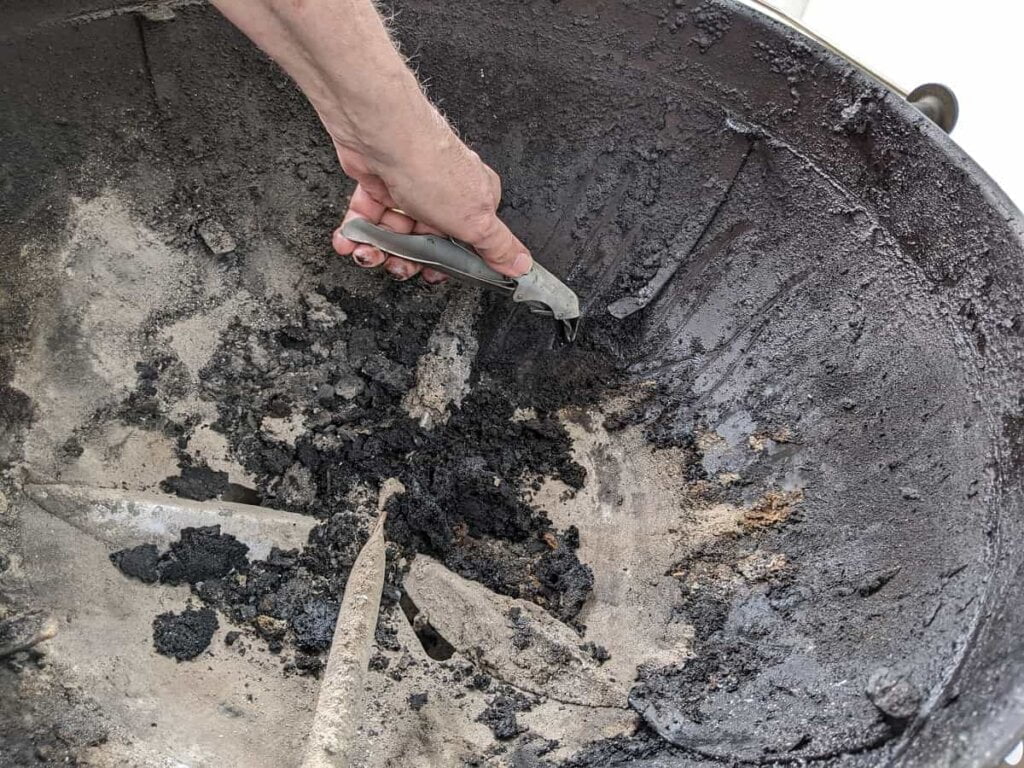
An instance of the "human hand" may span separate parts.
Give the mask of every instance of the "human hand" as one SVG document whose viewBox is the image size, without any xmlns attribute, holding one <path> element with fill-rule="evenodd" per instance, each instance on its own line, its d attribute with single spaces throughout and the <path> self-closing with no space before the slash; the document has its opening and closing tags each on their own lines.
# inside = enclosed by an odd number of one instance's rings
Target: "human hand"
<svg viewBox="0 0 1024 768">
<path fill-rule="evenodd" d="M 354 218 L 363 218 L 398 233 L 449 235 L 472 246 L 491 267 L 503 274 L 516 277 L 525 274 L 532 265 L 531 254 L 496 215 L 501 193 L 500 177 L 444 125 L 436 139 L 425 142 L 425 151 L 405 153 L 405 157 L 381 161 L 335 142 L 342 169 L 358 183 L 342 223 Z M 339 255 L 351 255 L 358 265 L 367 268 L 383 266 L 395 280 L 406 280 L 421 272 L 426 282 L 436 284 L 448 279 L 444 273 L 384 253 L 372 246 L 355 242 L 344 237 L 340 227 L 333 233 L 333 246 Z"/>
<path fill-rule="evenodd" d="M 342 169 L 358 183 L 344 220 L 360 216 L 398 233 L 440 233 L 467 242 L 497 272 L 515 277 L 525 274 L 533 264 L 529 251 L 496 216 L 502 190 L 498 176 L 456 136 L 455 132 L 424 94 L 413 73 L 391 39 L 373 0 L 324 0 L 314 3 L 286 3 L 275 0 L 212 0 L 222 12 L 289 72 L 309 99 L 334 142 Z M 403 281 L 421 271 L 421 267 L 344 238 L 338 229 L 333 236 L 333 245 L 340 255 L 351 255 L 363 267 L 384 266 L 393 277 Z M 427 269 L 424 278 L 437 283 L 447 276 Z"/>
</svg>

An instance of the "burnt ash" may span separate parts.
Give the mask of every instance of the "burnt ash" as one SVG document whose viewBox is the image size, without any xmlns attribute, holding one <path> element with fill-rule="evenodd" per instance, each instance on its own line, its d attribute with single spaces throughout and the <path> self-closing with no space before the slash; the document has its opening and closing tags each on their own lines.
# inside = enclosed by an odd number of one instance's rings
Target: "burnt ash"
<svg viewBox="0 0 1024 768">
<path fill-rule="evenodd" d="M 585 485 L 587 472 L 571 458 L 571 442 L 554 409 L 592 399 L 615 379 L 608 366 L 594 365 L 599 356 L 582 345 L 550 357 L 544 375 L 524 377 L 515 355 L 500 347 L 484 349 L 487 362 L 462 405 L 451 407 L 448 422 L 429 431 L 407 416 L 401 401 L 415 381 L 415 365 L 439 316 L 436 298 L 422 290 L 395 287 L 385 292 L 383 302 L 370 302 L 339 290 L 307 295 L 299 306 L 275 306 L 272 321 L 257 329 L 234 322 L 201 378 L 206 396 L 218 402 L 218 428 L 256 481 L 255 494 L 265 505 L 321 518 L 301 551 L 273 550 L 265 560 L 249 560 L 246 546 L 217 527 L 186 529 L 165 553 L 148 544 L 112 554 L 111 561 L 127 575 L 149 583 L 189 584 L 196 597 L 264 640 L 271 652 L 286 652 L 288 671 L 317 673 L 331 641 L 344 586 L 372 519 L 368 501 L 385 478 L 398 477 L 407 491 L 389 502 L 386 532 L 390 543 L 385 608 L 396 602 L 402 588 L 397 560 L 423 552 L 437 558 L 452 570 L 504 595 L 532 600 L 572 626 L 594 584 L 591 569 L 577 558 L 578 530 L 555 531 L 545 512 L 530 503 L 529 495 L 546 477 L 560 480 L 571 494 Z M 165 481 L 164 488 L 189 498 L 210 499 L 229 488 L 226 475 L 189 462 L 187 448 L 192 425 L 171 423 L 160 400 L 161 376 L 177 370 L 173 361 L 140 365 L 139 387 L 121 406 L 126 421 L 133 421 L 132 403 L 146 403 L 140 414 L 181 436 L 182 473 Z M 304 429 L 292 444 L 266 430 L 266 419 L 301 419 Z M 568 378 L 558 371 L 568 357 L 578 358 L 582 375 Z M 536 343 L 536 326 L 507 346 Z M 544 324 L 548 340 L 554 329 Z"/>
<path fill-rule="evenodd" d="M 510 688 L 506 688 L 490 699 L 484 711 L 475 719 L 490 728 L 496 739 L 506 741 L 526 732 L 527 728 L 518 722 L 517 714 L 531 710 L 533 706 L 531 699 L 521 693 Z"/>
<path fill-rule="evenodd" d="M 217 395 L 220 418 L 216 426 L 226 434 L 245 467 L 256 476 L 263 504 L 322 517 L 352 506 L 351 496 L 396 476 L 408 489 L 390 504 L 386 535 L 407 554 L 422 552 L 438 558 L 453 570 L 500 593 L 534 600 L 565 621 L 573 621 L 592 586 L 592 575 L 570 547 L 550 545 L 559 539 L 545 513 L 528 503 L 527 492 L 543 478 L 556 478 L 573 490 L 583 487 L 586 471 L 571 458 L 571 442 L 553 409 L 590 394 L 608 381 L 608 371 L 579 380 L 550 376 L 525 387 L 509 354 L 491 350 L 486 375 L 477 375 L 471 395 L 451 411 L 448 423 L 427 431 L 406 415 L 401 400 L 414 381 L 413 369 L 440 314 L 430 294 L 411 287 L 386 291 L 381 302 L 369 302 L 337 289 L 307 299 L 299 312 L 282 310 L 277 325 L 255 332 L 237 323 L 202 376 L 208 393 Z M 261 430 L 264 417 L 283 418 L 298 415 L 308 427 L 292 446 Z M 313 540 L 303 557 L 316 560 L 325 554 Z M 532 408 L 537 415 L 516 419 L 517 409 Z M 356 549 L 345 552 L 347 568 Z"/>
<path fill-rule="evenodd" d="M 161 581 L 173 585 L 187 583 L 192 585 L 212 579 L 223 577 L 245 564 L 248 547 L 230 535 L 221 534 L 219 525 L 196 528 L 186 528 L 182 530 L 179 541 L 172 543 L 167 553 L 161 557 L 158 567 Z"/>
<path fill-rule="evenodd" d="M 194 595 L 238 625 L 245 626 L 265 640 L 272 651 L 281 652 L 286 646 L 295 651 L 289 668 L 302 673 L 318 673 L 323 661 L 306 657 L 325 653 L 330 647 L 345 581 L 366 534 L 352 515 L 342 513 L 320 523 L 310 532 L 310 544 L 302 551 L 273 549 L 265 560 L 249 560 L 246 546 L 233 536 L 220 533 L 219 526 L 183 529 L 180 537 L 162 555 L 152 543 L 113 553 L 110 560 L 126 575 L 148 583 L 189 584 Z"/>
<path fill-rule="evenodd" d="M 113 553 L 110 558 L 114 565 L 127 575 L 148 583 L 159 581 L 166 584 L 177 585 L 186 583 L 194 586 L 208 580 L 223 577 L 236 570 L 245 570 L 248 565 L 247 553 L 249 548 L 231 535 L 221 533 L 219 525 L 195 528 L 189 527 L 182 529 L 179 540 L 172 542 L 166 552 L 159 554 L 155 545 L 145 544 Z"/>
<path fill-rule="evenodd" d="M 175 659 L 180 662 L 195 659 L 208 647 L 218 627 L 216 612 L 209 608 L 194 609 L 190 607 L 179 613 L 168 612 L 158 615 L 153 622 L 153 635 L 154 647 L 158 653 Z"/>
<path fill-rule="evenodd" d="M 110 555 L 111 562 L 127 576 L 135 578 L 146 583 L 154 583 L 160 580 L 159 560 L 160 554 L 158 549 L 155 545 L 147 543 L 115 552 Z"/>
<path fill-rule="evenodd" d="M 200 501 L 208 500 L 219 497 L 228 490 L 228 473 L 221 471 L 215 471 L 204 465 L 184 467 L 179 475 L 166 478 L 161 484 L 161 489 L 183 498 Z"/>
<path fill-rule="evenodd" d="M 630 706 L 642 714 L 652 702 L 671 700 L 674 708 L 696 724 L 706 719 L 700 708 L 715 692 L 737 693 L 743 683 L 757 676 L 762 668 L 783 661 L 785 654 L 774 653 L 762 634 L 738 632 L 727 627 L 727 620 L 734 601 L 741 589 L 734 581 L 721 578 L 721 568 L 730 570 L 743 554 L 752 550 L 752 542 L 735 537 L 710 542 L 671 568 L 673 572 L 687 574 L 681 582 L 679 602 L 674 607 L 674 616 L 693 626 L 692 656 L 680 665 L 639 667 L 636 683 L 629 694 Z M 790 581 L 788 572 L 779 572 L 757 579 L 780 593 Z"/>
</svg>

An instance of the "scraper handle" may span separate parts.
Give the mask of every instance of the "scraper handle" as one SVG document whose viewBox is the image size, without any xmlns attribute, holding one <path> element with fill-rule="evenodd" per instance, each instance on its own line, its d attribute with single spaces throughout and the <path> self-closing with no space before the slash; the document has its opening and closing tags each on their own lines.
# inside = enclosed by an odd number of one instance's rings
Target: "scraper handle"
<svg viewBox="0 0 1024 768">
<path fill-rule="evenodd" d="M 457 279 L 474 283 L 490 288 L 512 293 L 516 287 L 516 282 L 492 269 L 476 254 L 467 247 L 445 237 L 430 234 L 424 235 L 411 235 L 399 234 L 375 225 L 365 219 L 357 218 L 346 222 L 342 228 L 343 236 L 356 242 L 372 245 L 390 254 L 443 272 Z"/>
<path fill-rule="evenodd" d="M 562 323 L 566 339 L 573 342 L 578 332 L 580 313 L 578 297 L 567 285 L 536 261 L 527 274 L 516 278 L 507 277 L 492 269 L 468 246 L 454 240 L 435 235 L 413 235 L 399 234 L 379 227 L 364 219 L 356 218 L 345 223 L 342 228 L 343 236 L 356 242 L 372 245 L 390 254 L 443 272 L 457 279 L 502 292 L 516 302 L 526 304 L 532 312 L 555 318 Z"/>
</svg>

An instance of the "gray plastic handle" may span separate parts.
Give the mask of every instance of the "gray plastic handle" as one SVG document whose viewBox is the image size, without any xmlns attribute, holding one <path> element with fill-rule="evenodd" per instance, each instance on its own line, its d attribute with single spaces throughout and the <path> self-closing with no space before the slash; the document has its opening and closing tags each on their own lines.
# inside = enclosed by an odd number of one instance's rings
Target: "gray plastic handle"
<svg viewBox="0 0 1024 768">
<path fill-rule="evenodd" d="M 377 226 L 364 219 L 352 219 L 343 226 L 342 233 L 345 237 L 357 242 L 369 244 L 396 256 L 439 270 L 453 277 L 511 293 L 515 290 L 517 283 L 489 267 L 477 254 L 449 239 L 433 235 L 407 235 L 395 233 Z"/>
<path fill-rule="evenodd" d="M 404 235 L 381 228 L 364 219 L 358 218 L 346 222 L 342 228 L 342 234 L 349 239 L 374 246 L 392 255 L 436 269 L 460 280 L 503 292 L 517 302 L 525 303 L 533 312 L 550 316 L 563 323 L 566 337 L 569 341 L 574 340 L 578 330 L 580 313 L 578 297 L 569 287 L 537 262 L 526 275 L 515 278 L 505 276 L 492 269 L 470 248 L 456 241 L 435 235 Z"/>
</svg>

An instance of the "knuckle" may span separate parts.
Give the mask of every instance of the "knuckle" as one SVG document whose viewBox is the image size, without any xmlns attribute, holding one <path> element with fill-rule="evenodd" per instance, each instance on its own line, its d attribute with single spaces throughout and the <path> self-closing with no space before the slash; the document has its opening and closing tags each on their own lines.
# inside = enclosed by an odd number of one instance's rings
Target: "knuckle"
<svg viewBox="0 0 1024 768">
<path fill-rule="evenodd" d="M 497 173 L 490 168 L 485 166 L 486 172 L 488 196 L 491 204 L 495 209 L 499 204 L 501 199 L 502 189 L 502 185 L 501 180 Z"/>
<path fill-rule="evenodd" d="M 485 242 L 493 238 L 498 229 L 498 221 L 496 216 L 493 211 L 486 210 L 469 215 L 465 221 L 465 239 L 472 243 L 480 243 Z"/>
</svg>

